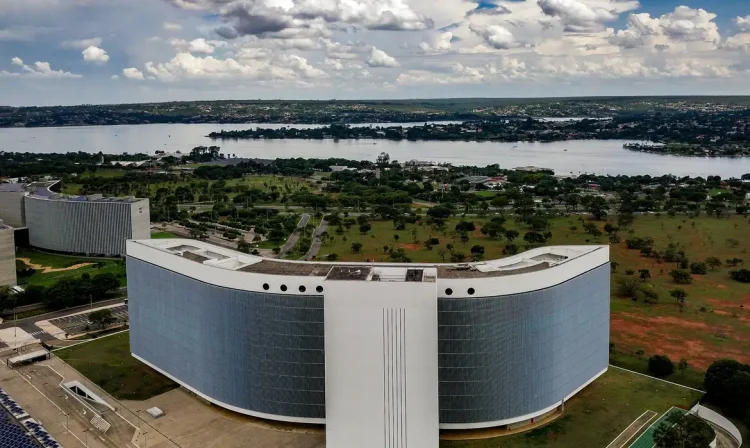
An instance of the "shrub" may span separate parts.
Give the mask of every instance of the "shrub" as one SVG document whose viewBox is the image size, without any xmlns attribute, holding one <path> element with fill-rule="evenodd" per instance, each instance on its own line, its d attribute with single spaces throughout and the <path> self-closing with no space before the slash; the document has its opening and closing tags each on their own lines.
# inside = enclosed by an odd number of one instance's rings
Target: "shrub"
<svg viewBox="0 0 750 448">
<path fill-rule="evenodd" d="M 675 283 L 682 284 L 688 284 L 692 283 L 692 278 L 689 272 L 682 270 L 674 270 L 669 273 L 670 277 L 671 276 Z"/>
<path fill-rule="evenodd" d="M 746 269 L 741 269 L 739 270 L 730 272 L 730 275 L 733 280 L 744 283 L 750 283 L 750 270 Z"/>
<path fill-rule="evenodd" d="M 641 289 L 641 284 L 636 278 L 632 277 L 618 278 L 617 294 L 623 297 L 627 297 L 631 298 L 636 296 Z"/>
<path fill-rule="evenodd" d="M 669 375 L 673 373 L 675 368 L 674 364 L 668 356 L 664 355 L 655 355 L 648 359 L 648 369 L 651 374 L 657 377 L 664 377 Z"/>
<path fill-rule="evenodd" d="M 659 297 L 659 295 L 657 291 L 652 288 L 642 288 L 641 290 L 644 296 L 644 302 L 651 304 L 658 303 Z"/>
</svg>

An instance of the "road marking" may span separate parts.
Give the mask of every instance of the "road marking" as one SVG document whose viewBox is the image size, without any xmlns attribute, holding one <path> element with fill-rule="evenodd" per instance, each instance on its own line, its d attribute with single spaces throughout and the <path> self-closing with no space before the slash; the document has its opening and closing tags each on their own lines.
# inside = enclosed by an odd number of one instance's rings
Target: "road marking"
<svg viewBox="0 0 750 448">
<path fill-rule="evenodd" d="M 616 448 L 619 448 L 624 446 L 634 437 L 640 432 L 643 427 L 651 421 L 654 417 L 659 415 L 653 411 L 647 410 L 637 418 L 616 437 L 606 448 L 614 447 L 613 446 L 623 434 L 624 434 L 644 416 L 650 413 L 649 418 L 638 427 L 628 438 L 617 445 L 616 444 Z"/>
</svg>

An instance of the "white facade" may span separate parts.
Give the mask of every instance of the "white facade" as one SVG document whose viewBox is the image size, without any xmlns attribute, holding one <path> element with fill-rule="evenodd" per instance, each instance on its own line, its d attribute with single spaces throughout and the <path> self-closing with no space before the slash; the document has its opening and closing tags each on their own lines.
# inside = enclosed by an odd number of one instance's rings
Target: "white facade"
<svg viewBox="0 0 750 448">
<path fill-rule="evenodd" d="M 325 280 L 326 434 L 327 446 L 373 448 L 437 447 L 439 439 L 438 400 L 437 294 L 434 268 L 425 274 L 425 280 L 409 282 L 400 279 L 388 282 L 365 280 L 343 281 Z M 406 268 L 392 268 L 398 271 L 401 277 Z"/>
</svg>

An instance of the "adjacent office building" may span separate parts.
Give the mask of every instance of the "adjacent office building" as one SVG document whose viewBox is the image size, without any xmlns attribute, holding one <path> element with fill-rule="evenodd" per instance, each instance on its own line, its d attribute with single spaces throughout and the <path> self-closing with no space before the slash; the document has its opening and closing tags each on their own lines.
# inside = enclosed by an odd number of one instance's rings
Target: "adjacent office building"
<svg viewBox="0 0 750 448">
<path fill-rule="evenodd" d="M 125 242 L 129 239 L 148 239 L 150 235 L 149 199 L 128 198 L 106 198 L 101 195 L 78 196 L 62 195 L 51 190 L 57 181 L 26 184 L 0 184 L 0 219 L 4 219 L 8 225 L 19 228 L 28 228 L 29 244 L 39 249 L 65 253 L 89 255 L 120 256 L 125 255 Z"/>
<path fill-rule="evenodd" d="M 609 342 L 609 250 L 607 246 L 564 246 L 539 248 L 505 259 L 457 265 L 299 262 L 264 259 L 192 240 L 147 240 L 127 242 L 127 266 L 132 355 L 212 403 L 247 415 L 279 421 L 326 424 L 327 447 L 437 447 L 440 429 L 518 428 L 560 410 L 566 401 L 607 370 Z"/>
<path fill-rule="evenodd" d="M 15 248 L 14 231 L 13 229 L 5 225 L 1 219 L 0 222 L 0 286 L 16 286 Z"/>
</svg>

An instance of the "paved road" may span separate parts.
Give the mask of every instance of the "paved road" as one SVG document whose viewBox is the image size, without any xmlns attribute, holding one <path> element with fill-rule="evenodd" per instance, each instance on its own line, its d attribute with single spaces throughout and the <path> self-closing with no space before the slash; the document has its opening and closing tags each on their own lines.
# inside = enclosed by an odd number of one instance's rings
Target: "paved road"
<svg viewBox="0 0 750 448">
<path fill-rule="evenodd" d="M 296 244 L 299 239 L 300 235 L 300 229 L 302 229 L 306 226 L 310 219 L 310 214 L 302 214 L 299 222 L 298 223 L 297 228 L 290 236 L 285 244 L 281 248 L 278 258 L 283 258 Z"/>
<path fill-rule="evenodd" d="M 328 221 L 322 220 L 320 225 L 315 229 L 314 234 L 313 241 L 310 248 L 306 254 L 302 258 L 302 260 L 312 260 L 319 252 L 321 247 L 321 243 L 320 236 L 323 232 L 327 230 L 328 226 Z"/>
</svg>

